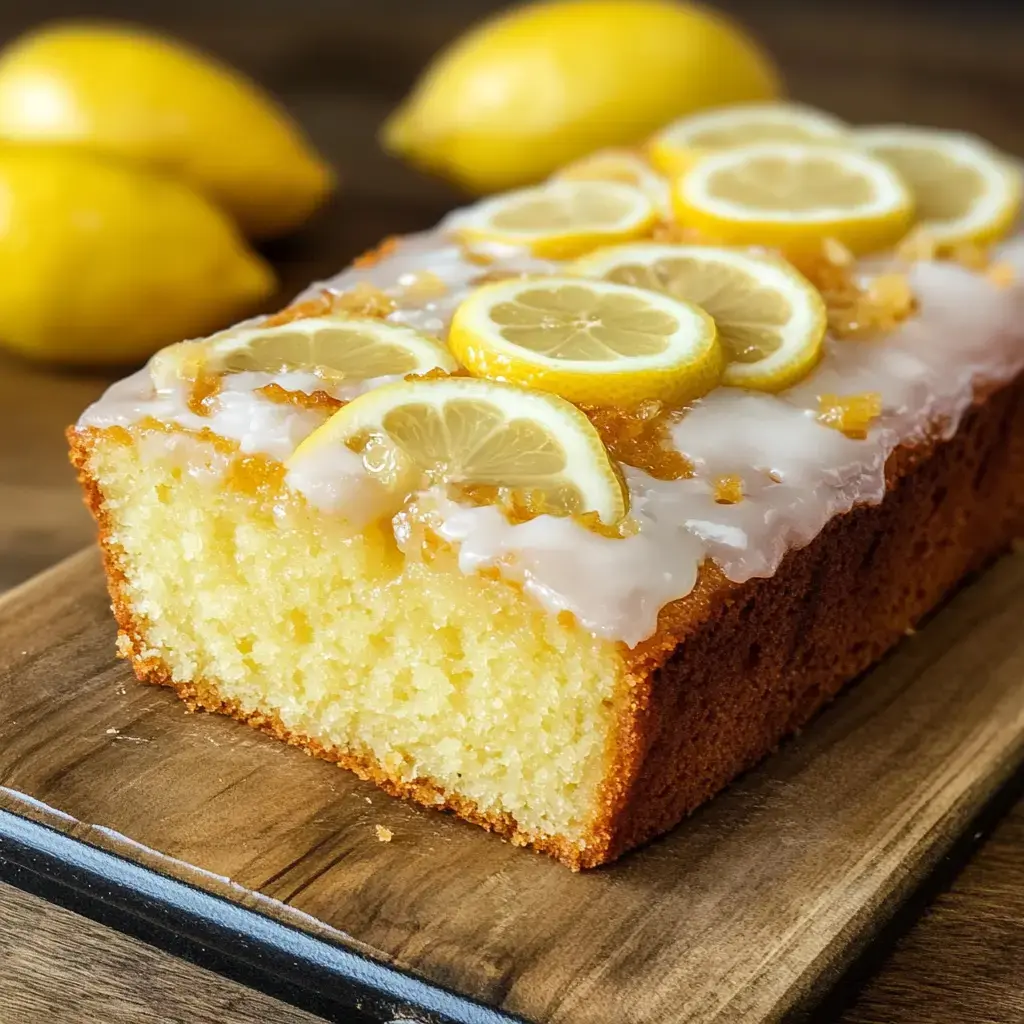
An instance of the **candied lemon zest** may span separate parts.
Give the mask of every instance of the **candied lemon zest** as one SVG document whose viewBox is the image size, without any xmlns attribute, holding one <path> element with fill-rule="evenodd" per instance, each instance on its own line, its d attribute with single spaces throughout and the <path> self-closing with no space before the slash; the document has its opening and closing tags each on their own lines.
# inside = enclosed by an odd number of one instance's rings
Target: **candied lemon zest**
<svg viewBox="0 0 1024 1024">
<path fill-rule="evenodd" d="M 914 313 L 918 305 L 906 274 L 893 271 L 862 281 L 856 275 L 853 261 L 847 259 L 844 247 L 825 239 L 819 251 L 793 254 L 793 261 L 819 291 L 825 303 L 829 331 L 835 337 L 850 340 L 877 336 L 896 327 Z"/>
<path fill-rule="evenodd" d="M 719 504 L 736 504 L 743 500 L 744 496 L 743 482 L 741 477 L 734 475 L 726 475 L 716 478 L 713 482 L 714 500 Z"/>
<path fill-rule="evenodd" d="M 837 430 L 854 439 L 865 439 L 872 423 L 882 414 L 882 396 L 876 392 L 868 392 L 843 396 L 830 393 L 819 395 L 819 405 L 818 422 L 829 428 Z"/>
<path fill-rule="evenodd" d="M 333 309 L 355 317 L 366 317 L 384 319 L 398 308 L 395 299 L 382 290 L 366 282 L 359 282 L 353 289 L 336 295 L 333 300 Z"/>
<path fill-rule="evenodd" d="M 656 479 L 677 480 L 693 476 L 693 465 L 671 442 L 670 428 L 680 413 L 659 400 L 649 399 L 629 410 L 615 407 L 582 406 L 583 410 L 597 430 L 607 449 L 618 462 L 640 469 Z"/>
</svg>

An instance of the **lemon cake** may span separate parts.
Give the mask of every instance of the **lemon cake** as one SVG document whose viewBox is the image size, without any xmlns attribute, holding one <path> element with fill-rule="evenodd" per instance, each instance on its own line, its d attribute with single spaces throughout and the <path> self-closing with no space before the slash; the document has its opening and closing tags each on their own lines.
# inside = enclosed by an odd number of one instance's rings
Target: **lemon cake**
<svg viewBox="0 0 1024 1024">
<path fill-rule="evenodd" d="M 1024 236 L 1016 234 L 1021 176 L 1007 158 L 970 136 L 900 127 L 855 130 L 808 108 L 778 105 L 729 108 L 666 128 L 644 149 L 598 153 L 535 187 L 482 200 L 420 235 L 391 240 L 277 314 L 162 350 L 143 369 L 113 386 L 69 431 L 72 457 L 98 525 L 123 655 L 141 680 L 171 686 L 192 706 L 230 714 L 432 808 L 446 809 L 578 868 L 600 865 L 673 826 L 806 721 L 846 683 L 883 655 L 964 576 L 1006 547 L 1024 520 Z"/>
</svg>

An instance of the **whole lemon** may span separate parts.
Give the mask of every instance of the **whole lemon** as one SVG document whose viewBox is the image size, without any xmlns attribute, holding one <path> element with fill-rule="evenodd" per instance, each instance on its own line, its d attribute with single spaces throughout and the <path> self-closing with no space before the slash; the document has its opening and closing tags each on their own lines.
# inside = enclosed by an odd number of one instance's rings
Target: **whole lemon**
<svg viewBox="0 0 1024 1024">
<path fill-rule="evenodd" d="M 779 94 L 779 78 L 770 59 L 748 36 L 722 15 L 696 5 L 665 0 L 558 0 L 523 7 L 482 22 L 435 59 L 407 100 L 383 127 L 385 147 L 421 166 L 481 193 L 519 186 L 543 178 L 564 163 L 598 148 L 634 143 L 671 120 L 704 107 L 773 98 Z"/>
<path fill-rule="evenodd" d="M 204 56 L 176 43 L 133 29 L 72 24 L 43 29 L 16 42 L 0 56 L 0 139 L 77 144 L 179 175 L 227 209 L 248 234 L 261 237 L 283 233 L 304 220 L 332 188 L 332 174 L 281 109 L 248 79 Z"/>
<path fill-rule="evenodd" d="M 77 149 L 26 146 L 0 149 L 0 342 L 31 358 L 80 364 L 122 364 L 148 355 L 163 344 L 204 334 L 243 314 L 271 293 L 275 283 L 270 267 L 248 250 L 230 217 L 182 182 Z"/>
</svg>

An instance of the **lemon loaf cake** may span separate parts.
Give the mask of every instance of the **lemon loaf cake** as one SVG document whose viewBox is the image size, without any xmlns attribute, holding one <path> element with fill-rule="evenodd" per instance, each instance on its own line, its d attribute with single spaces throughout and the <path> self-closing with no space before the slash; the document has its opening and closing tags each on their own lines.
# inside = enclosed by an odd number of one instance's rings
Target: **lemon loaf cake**
<svg viewBox="0 0 1024 1024">
<path fill-rule="evenodd" d="M 764 755 L 901 638 L 961 577 L 1005 548 L 1024 520 L 1024 236 L 1017 235 L 1020 176 L 1009 160 L 971 136 L 901 127 L 856 130 L 802 106 L 731 107 L 670 126 L 641 150 L 601 152 L 535 187 L 482 200 L 422 235 L 390 240 L 280 313 L 165 349 L 86 411 L 69 435 L 73 459 L 99 530 L 123 655 L 141 680 L 171 686 L 191 705 L 232 715 L 430 807 L 444 808 L 577 868 L 603 864 L 673 825 Z"/>
</svg>

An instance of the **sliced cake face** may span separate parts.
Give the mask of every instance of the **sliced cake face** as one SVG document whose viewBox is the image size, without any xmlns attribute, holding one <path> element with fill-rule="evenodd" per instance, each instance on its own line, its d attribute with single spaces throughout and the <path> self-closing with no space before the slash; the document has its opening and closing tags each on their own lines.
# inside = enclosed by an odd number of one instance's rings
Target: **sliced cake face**
<svg viewBox="0 0 1024 1024">
<path fill-rule="evenodd" d="M 582 845 L 597 816 L 599 790 L 614 752 L 613 733 L 622 696 L 622 660 L 615 646 L 546 613 L 502 580 L 461 572 L 443 545 L 400 551 L 392 532 L 375 525 L 354 533 L 343 521 L 314 510 L 284 487 L 281 465 L 263 457 L 240 458 L 223 444 L 181 432 L 141 429 L 131 436 L 98 434 L 86 439 L 85 468 L 102 492 L 108 544 L 123 575 L 117 594 L 131 622 L 129 641 L 135 659 L 206 705 L 226 704 L 234 714 L 267 716 L 282 735 L 290 735 L 401 791 L 433 785 L 438 803 L 458 796 L 461 808 L 484 820 L 506 821 L 511 815 L 526 836 L 562 836 L 566 846 Z"/>
<path fill-rule="evenodd" d="M 718 755 L 707 742 L 732 719 L 688 690 L 677 649 L 689 637 L 694 646 L 758 579 L 771 578 L 842 516 L 884 503 L 902 452 L 953 436 L 972 403 L 1012 383 L 1024 366 L 1024 235 L 1005 238 L 1020 201 L 1019 176 L 980 141 L 894 128 L 831 145 L 762 139 L 759 115 L 738 109 L 725 133 L 685 124 L 658 136 L 656 163 L 674 146 L 671 176 L 629 153 L 642 179 L 622 179 L 623 157 L 458 211 L 432 232 L 391 242 L 276 315 L 165 349 L 86 412 L 71 434 L 73 454 L 99 522 L 126 655 L 141 677 L 175 686 L 187 700 L 236 715 L 431 806 L 444 806 L 578 866 L 596 864 L 671 823 L 800 722 L 759 718 L 749 694 L 782 684 L 781 652 L 769 667 L 752 656 L 743 699 L 730 706 L 745 743 Z M 634 793 L 657 803 L 642 828 L 618 826 Z M 687 666 L 696 686 L 715 689 L 703 666 Z M 808 114 L 774 107 L 771 124 Z M 916 205 L 928 215 L 904 242 Z"/>
</svg>

